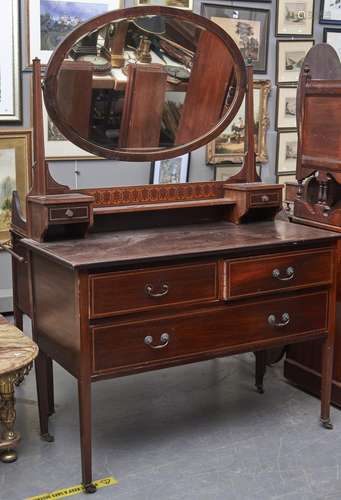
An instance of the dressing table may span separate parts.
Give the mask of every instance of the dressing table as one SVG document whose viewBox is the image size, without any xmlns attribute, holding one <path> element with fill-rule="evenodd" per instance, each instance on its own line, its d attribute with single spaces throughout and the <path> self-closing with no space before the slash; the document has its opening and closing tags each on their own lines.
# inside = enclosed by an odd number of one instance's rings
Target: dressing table
<svg viewBox="0 0 341 500">
<path fill-rule="evenodd" d="M 26 218 L 22 214 L 17 194 L 13 198 L 12 247 L 14 278 L 15 317 L 20 326 L 23 311 L 32 317 L 33 336 L 40 349 L 35 365 L 36 371 L 41 434 L 49 442 L 48 418 L 54 411 L 52 360 L 57 362 L 76 378 L 78 382 L 83 485 L 88 493 L 93 493 L 91 453 L 91 386 L 94 381 L 249 351 L 263 352 L 267 348 L 316 339 L 323 343 L 322 359 L 321 423 L 331 429 L 329 412 L 334 339 L 336 246 L 339 235 L 320 229 L 305 227 L 274 219 L 281 206 L 281 186 L 261 184 L 256 174 L 253 125 L 252 68 L 245 66 L 241 53 L 230 37 L 216 24 L 190 12 L 150 5 L 110 12 L 81 25 L 65 38 L 53 54 L 43 80 L 43 93 L 48 114 L 65 137 L 86 150 L 106 158 L 141 161 L 172 158 L 202 146 L 222 132 L 234 117 L 246 93 L 247 138 L 244 162 L 240 172 L 226 182 L 203 182 L 141 186 L 92 188 L 75 191 L 59 184 L 51 177 L 44 155 L 40 63 L 35 59 L 33 79 L 34 105 L 34 183 L 26 201 Z M 96 51 L 113 66 L 106 79 L 111 81 L 118 66 L 127 77 L 125 88 L 98 89 L 98 70 L 91 60 L 78 57 L 88 46 L 89 34 L 96 39 Z M 171 127 L 165 119 L 165 108 L 178 109 Z M 171 92 L 169 85 L 178 85 L 181 91 Z M 131 51 L 136 52 L 136 60 L 131 61 Z M 152 63 L 156 53 L 159 61 Z"/>
</svg>

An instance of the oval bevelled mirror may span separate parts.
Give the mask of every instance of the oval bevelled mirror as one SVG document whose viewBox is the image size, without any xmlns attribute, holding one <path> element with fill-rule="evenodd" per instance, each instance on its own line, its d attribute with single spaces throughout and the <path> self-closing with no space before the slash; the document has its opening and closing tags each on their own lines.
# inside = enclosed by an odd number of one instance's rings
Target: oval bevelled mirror
<svg viewBox="0 0 341 500">
<path fill-rule="evenodd" d="M 244 63 L 241 53 L 231 38 L 213 22 L 192 13 L 169 8 L 150 6 L 114 11 L 95 18 L 76 29 L 58 46 L 49 63 L 44 82 L 44 97 L 48 113 L 61 132 L 75 144 L 92 153 L 105 158 L 132 160 L 151 160 L 169 158 L 204 145 L 218 135 L 231 121 L 240 107 L 245 91 L 246 80 Z"/>
</svg>

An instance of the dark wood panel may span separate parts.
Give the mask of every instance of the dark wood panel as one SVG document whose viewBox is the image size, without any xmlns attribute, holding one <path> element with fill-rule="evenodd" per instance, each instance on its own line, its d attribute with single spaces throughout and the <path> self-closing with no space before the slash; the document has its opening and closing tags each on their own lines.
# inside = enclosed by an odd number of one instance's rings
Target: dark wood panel
<svg viewBox="0 0 341 500">
<path fill-rule="evenodd" d="M 178 304 L 187 304 L 201 302 L 214 301 L 218 299 L 218 285 L 217 262 L 209 262 L 183 266 L 159 267 L 151 269 L 143 269 L 125 272 L 108 273 L 89 276 L 90 310 L 90 318 L 96 318 L 137 311 L 153 309 Z"/>
<path fill-rule="evenodd" d="M 225 277 L 224 296 L 225 300 L 232 298 L 243 296 L 253 295 L 310 286 L 315 285 L 328 284 L 332 282 L 333 273 L 332 260 L 332 250 L 319 250 L 277 255 L 231 261 L 225 262 Z"/>
<path fill-rule="evenodd" d="M 314 331 L 327 332 L 327 314 L 328 292 L 322 292 L 303 294 L 285 298 L 274 299 L 233 306 L 227 306 L 181 316 L 164 318 L 141 322 L 119 323 L 106 326 L 96 326 L 91 329 L 93 338 L 93 371 L 97 372 L 144 363 L 147 370 L 149 364 L 163 360 L 185 357 L 189 355 L 244 345 L 247 351 L 247 344 L 257 341 L 259 345 L 280 337 L 286 338 L 291 335 L 308 333 Z M 169 336 L 169 343 L 165 348 L 153 349 L 144 343 L 146 338 L 151 335 L 153 344 L 160 344 L 161 335 L 167 333 Z M 269 316 L 273 314 L 276 322 L 282 322 L 285 312 L 289 315 L 288 324 L 282 327 L 272 326 L 269 322 Z"/>
<path fill-rule="evenodd" d="M 76 281 L 76 274 L 48 260 L 33 254 L 32 258 L 33 296 L 34 301 L 35 331 L 38 346 L 44 346 L 46 354 L 57 360 L 64 368 L 76 375 L 79 369 L 80 335 Z"/>
</svg>

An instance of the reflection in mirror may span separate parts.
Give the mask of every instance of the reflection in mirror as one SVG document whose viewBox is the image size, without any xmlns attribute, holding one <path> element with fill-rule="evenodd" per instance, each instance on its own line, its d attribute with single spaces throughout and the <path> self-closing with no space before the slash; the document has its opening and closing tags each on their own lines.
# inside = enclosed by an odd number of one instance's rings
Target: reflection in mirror
<svg viewBox="0 0 341 500">
<path fill-rule="evenodd" d="M 59 70 L 56 97 L 57 115 L 63 117 L 64 126 L 73 130 L 77 135 L 93 144 L 110 149 L 149 149 L 168 148 L 187 144 L 206 134 L 215 127 L 229 107 L 235 84 L 235 61 L 226 46 L 218 36 L 197 24 L 170 16 L 151 15 L 118 20 L 89 33 L 72 46 Z"/>
</svg>

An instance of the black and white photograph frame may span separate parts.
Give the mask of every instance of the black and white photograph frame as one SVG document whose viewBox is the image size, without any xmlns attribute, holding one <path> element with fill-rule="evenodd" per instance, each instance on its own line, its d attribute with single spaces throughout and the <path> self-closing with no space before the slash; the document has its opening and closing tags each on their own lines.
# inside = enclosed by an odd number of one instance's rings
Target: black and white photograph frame
<svg viewBox="0 0 341 500">
<path fill-rule="evenodd" d="M 27 31 L 28 32 L 26 62 L 26 67 L 31 67 L 33 59 L 37 57 L 40 59 L 42 66 L 46 66 L 52 53 L 62 38 L 64 38 L 70 31 L 91 18 L 112 10 L 115 10 L 121 7 L 121 0 L 27 0 L 27 10 L 26 14 L 28 22 Z M 66 23 L 63 19 L 63 24 L 59 19 L 69 18 L 73 21 Z M 57 24 L 58 28 L 52 29 L 51 23 Z M 63 27 L 63 33 L 59 32 Z M 105 4 L 106 9 L 102 9 Z"/>
<path fill-rule="evenodd" d="M 291 130 L 297 127 L 296 116 L 296 103 L 297 85 L 282 85 L 277 87 L 276 104 L 276 130 Z"/>
<path fill-rule="evenodd" d="M 1 3 L 2 7 L 0 58 L 1 63 L 0 70 L 0 125 L 20 125 L 22 122 L 22 97 L 21 74 L 21 57 L 20 16 L 20 9 L 19 0 L 9 0 Z"/>
<path fill-rule="evenodd" d="M 297 130 L 293 130 L 279 131 L 277 134 L 277 144 L 276 167 L 276 175 L 279 176 L 285 174 L 292 174 L 296 172 L 297 154 L 298 135 Z"/>
<path fill-rule="evenodd" d="M 337 53 L 341 62 L 341 29 L 339 28 L 333 28 L 327 27 L 329 28 L 324 28 L 323 33 L 323 41 L 327 43 L 332 46 Z"/>
<path fill-rule="evenodd" d="M 313 37 L 314 6 L 314 0 L 277 0 L 276 9 L 276 36 L 281 37 Z"/>
<path fill-rule="evenodd" d="M 276 84 L 282 84 L 297 83 L 299 78 L 300 71 L 305 57 L 308 52 L 314 45 L 314 39 L 306 40 L 299 40 L 295 39 L 293 40 L 277 40 L 276 75 Z"/>
<path fill-rule="evenodd" d="M 321 0 L 320 7 L 320 13 L 319 20 L 321 24 L 341 24 L 341 9 L 338 7 L 339 3 L 335 2 L 335 0 Z"/>
<path fill-rule="evenodd" d="M 186 153 L 182 155 L 171 159 L 160 160 L 153 162 L 151 166 L 150 179 L 150 184 L 171 184 L 184 183 L 188 182 L 189 178 L 190 162 L 190 153 Z"/>
<path fill-rule="evenodd" d="M 229 6 L 219 4 L 203 3 L 201 6 L 201 15 L 212 20 L 228 33 L 235 41 L 244 56 L 245 62 L 250 56 L 253 63 L 254 74 L 263 74 L 267 72 L 270 17 L 270 10 L 249 7 Z"/>
</svg>

